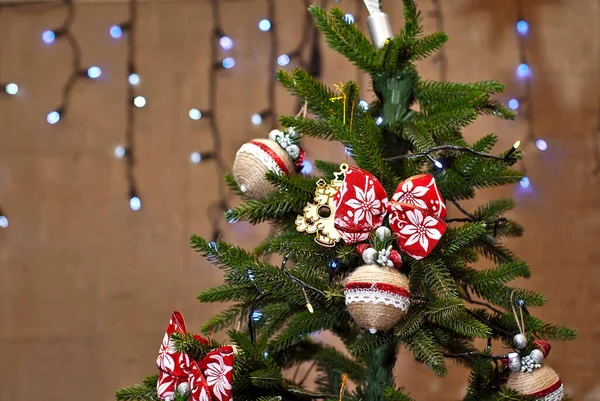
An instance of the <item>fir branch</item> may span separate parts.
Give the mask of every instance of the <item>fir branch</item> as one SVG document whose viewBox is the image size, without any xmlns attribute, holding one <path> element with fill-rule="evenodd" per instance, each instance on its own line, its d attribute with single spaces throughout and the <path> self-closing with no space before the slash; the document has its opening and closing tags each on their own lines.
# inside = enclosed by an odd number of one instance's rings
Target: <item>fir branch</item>
<svg viewBox="0 0 600 401">
<path fill-rule="evenodd" d="M 505 162 L 507 161 L 504 156 L 497 156 L 482 152 L 477 151 L 471 148 L 451 145 L 443 145 L 432 147 L 422 152 L 407 154 L 399 155 L 384 159 L 387 161 L 391 161 L 403 159 L 410 159 L 422 157 L 425 157 L 439 151 L 446 151 L 463 152 L 472 154 L 482 158 L 494 159 L 500 161 Z"/>
<path fill-rule="evenodd" d="M 293 193 L 276 191 L 268 194 L 260 199 L 250 199 L 243 204 L 225 213 L 225 218 L 231 222 L 247 221 L 253 224 L 257 224 L 269 219 L 275 219 L 283 217 L 289 213 L 297 213 L 302 210 L 306 203 L 312 201 L 314 197 L 314 190 L 311 194 L 302 192 L 300 193 Z"/>
<path fill-rule="evenodd" d="M 173 340 L 173 344 L 176 351 L 182 353 L 189 355 L 193 359 L 198 360 L 202 358 L 213 349 L 219 347 L 219 344 L 211 340 L 210 344 L 204 344 L 196 338 L 191 333 L 182 333 L 176 332 L 171 335 L 171 339 Z"/>
<path fill-rule="evenodd" d="M 276 76 L 280 83 L 301 102 L 307 101 L 309 110 L 318 116 L 325 118 L 341 114 L 343 109 L 340 104 L 329 100 L 337 95 L 334 92 L 321 82 L 316 79 L 307 72 L 299 68 L 295 68 L 289 73 L 279 69 Z"/>
<path fill-rule="evenodd" d="M 209 334 L 229 327 L 233 324 L 238 321 L 243 317 L 247 315 L 249 311 L 249 304 L 236 304 L 223 311 L 216 315 L 212 317 L 206 322 L 202 325 L 201 330 L 203 334 Z"/>
<path fill-rule="evenodd" d="M 427 330 L 418 330 L 411 338 L 406 341 L 409 348 L 413 354 L 416 360 L 426 363 L 440 378 L 447 374 L 447 369 L 445 365 L 444 355 L 431 332 Z"/>
<path fill-rule="evenodd" d="M 336 316 L 331 315 L 328 311 L 324 311 L 317 309 L 312 313 L 305 311 L 295 314 L 291 319 L 288 327 L 282 333 L 269 343 L 269 351 L 274 352 L 281 351 L 301 341 L 303 335 L 307 335 L 315 332 L 333 328 L 336 322 Z"/>
<path fill-rule="evenodd" d="M 318 119 L 312 119 L 299 116 L 282 116 L 278 119 L 283 126 L 292 127 L 305 136 L 331 141 L 340 141 L 348 139 L 348 127 L 340 120 L 336 118 Z"/>
<path fill-rule="evenodd" d="M 350 354 L 356 357 L 365 355 L 387 344 L 390 344 L 394 342 L 394 337 L 389 333 L 385 333 L 371 334 L 366 332 L 356 337 L 356 340 L 347 348 Z"/>
<path fill-rule="evenodd" d="M 411 59 L 415 61 L 430 57 L 434 53 L 440 49 L 448 40 L 448 36 L 443 32 L 437 32 L 414 40 L 411 45 Z"/>
<path fill-rule="evenodd" d="M 267 171 L 265 178 L 272 184 L 281 191 L 287 192 L 288 196 L 296 195 L 301 196 L 304 198 L 310 198 L 314 196 L 317 178 L 302 176 L 304 175 L 288 175 L 275 173 L 274 171 Z"/>
<path fill-rule="evenodd" d="M 389 387 L 385 389 L 384 396 L 384 400 L 387 401 L 414 401 L 414 399 L 407 394 L 405 394 L 402 388 L 398 389 L 391 387 Z"/>
<path fill-rule="evenodd" d="M 364 34 L 355 24 L 351 24 L 347 22 L 342 11 L 338 8 L 333 8 L 329 16 L 323 8 L 313 5 L 309 7 L 309 12 L 313 15 L 316 25 L 323 34 L 328 45 L 343 55 L 356 66 L 366 72 L 372 73 L 376 71 L 375 61 L 376 56 L 376 52 L 371 43 Z"/>
<path fill-rule="evenodd" d="M 448 228 L 445 234 L 439 247 L 440 252 L 445 256 L 451 255 L 469 246 L 480 237 L 486 234 L 487 230 L 486 222 L 475 222 L 473 223 L 467 223 L 458 228 Z"/>
<path fill-rule="evenodd" d="M 116 392 L 116 399 L 120 401 L 160 401 L 157 395 L 156 390 L 157 383 L 158 379 L 158 375 L 153 375 L 145 378 L 143 382 L 139 384 L 121 389 Z"/>
<path fill-rule="evenodd" d="M 406 315 L 399 322 L 394 329 L 395 335 L 401 339 L 405 339 L 415 334 L 423 325 L 425 321 L 426 314 L 426 310 L 420 304 L 412 303 Z"/>
</svg>

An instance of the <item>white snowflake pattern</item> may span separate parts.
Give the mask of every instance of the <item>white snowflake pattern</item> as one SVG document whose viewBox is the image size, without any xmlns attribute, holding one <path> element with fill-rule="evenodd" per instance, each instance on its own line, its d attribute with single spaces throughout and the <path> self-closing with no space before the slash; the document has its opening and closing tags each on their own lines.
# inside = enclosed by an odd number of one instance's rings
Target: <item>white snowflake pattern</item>
<svg viewBox="0 0 600 401">
<path fill-rule="evenodd" d="M 232 388 L 231 384 L 227 378 L 226 374 L 234 368 L 225 364 L 222 356 L 218 354 L 214 354 L 209 357 L 216 360 L 216 362 L 207 363 L 207 369 L 205 370 L 206 380 L 209 386 L 213 388 L 214 395 L 221 401 L 222 401 L 222 397 L 221 393 L 226 396 L 227 390 L 231 390 Z"/>
<path fill-rule="evenodd" d="M 427 205 L 425 201 L 421 199 L 429 190 L 429 188 L 422 186 L 414 186 L 412 180 L 408 180 L 404 182 L 401 188 L 401 192 L 395 194 L 392 199 L 396 201 L 411 204 L 419 207 L 423 209 L 427 209 Z"/>
<path fill-rule="evenodd" d="M 357 225 L 361 220 L 365 219 L 371 227 L 373 224 L 373 215 L 379 215 L 382 204 L 380 200 L 376 198 L 375 194 L 374 185 L 369 185 L 369 181 L 368 177 L 365 181 L 365 186 L 364 190 L 354 185 L 355 194 L 355 198 L 349 199 L 346 203 L 346 205 L 355 210 L 354 215 L 354 221 Z"/>
<path fill-rule="evenodd" d="M 171 376 L 162 375 L 159 380 L 157 384 L 157 393 L 158 397 L 164 400 L 168 398 L 173 398 L 174 391 L 173 391 L 175 380 L 175 378 Z"/>
<path fill-rule="evenodd" d="M 409 246 L 417 242 L 420 244 L 424 251 L 428 252 L 429 243 L 429 239 L 437 240 L 441 238 L 441 234 L 438 229 L 434 228 L 438 223 L 436 219 L 431 216 L 424 217 L 421 211 L 416 208 L 414 211 L 410 210 L 405 213 L 410 222 L 405 225 L 399 233 L 405 235 L 410 235 L 410 236 L 404 245 Z"/>
<path fill-rule="evenodd" d="M 159 355 L 157 359 L 157 364 L 162 370 L 171 371 L 175 368 L 175 363 L 172 356 L 176 351 L 168 333 L 165 333 L 165 335 L 159 351 Z"/>
<path fill-rule="evenodd" d="M 202 387 L 201 392 L 199 398 L 200 401 L 209 401 L 209 398 L 207 393 L 204 387 Z"/>
</svg>

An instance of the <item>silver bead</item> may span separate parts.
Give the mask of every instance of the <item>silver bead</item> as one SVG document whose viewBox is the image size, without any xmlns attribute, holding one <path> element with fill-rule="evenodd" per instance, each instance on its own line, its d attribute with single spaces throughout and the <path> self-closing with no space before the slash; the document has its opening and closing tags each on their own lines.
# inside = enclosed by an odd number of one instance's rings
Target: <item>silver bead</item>
<svg viewBox="0 0 600 401">
<path fill-rule="evenodd" d="M 516 348 L 520 350 L 524 349 L 527 345 L 527 339 L 525 335 L 521 334 L 516 334 L 513 339 L 513 343 L 515 347 Z"/>
<path fill-rule="evenodd" d="M 184 394 L 188 392 L 190 387 L 188 382 L 182 382 L 177 386 L 177 390 L 180 394 Z"/>
<path fill-rule="evenodd" d="M 373 264 L 377 255 L 377 251 L 372 248 L 368 248 L 363 252 L 362 257 L 364 262 L 368 264 Z"/>
<path fill-rule="evenodd" d="M 527 371 L 528 373 L 532 373 L 533 369 L 532 368 L 528 368 Z"/>
<path fill-rule="evenodd" d="M 386 237 L 391 235 L 391 231 L 388 227 L 384 226 L 380 226 L 382 227 L 377 228 L 376 232 L 376 236 L 379 240 L 383 240 Z"/>
<path fill-rule="evenodd" d="M 297 145 L 293 144 L 288 146 L 287 145 L 286 151 L 291 157 L 294 161 L 295 160 L 300 156 L 300 149 Z"/>
<path fill-rule="evenodd" d="M 520 358 L 518 353 L 509 353 L 508 356 L 508 367 L 511 371 L 516 372 L 517 372 L 522 369 L 521 368 L 521 363 Z"/>
<path fill-rule="evenodd" d="M 279 136 L 283 134 L 282 132 L 276 129 L 272 130 L 271 130 L 268 136 L 269 139 L 273 141 L 276 141 Z"/>
<path fill-rule="evenodd" d="M 541 350 L 537 349 L 533 349 L 530 354 L 531 360 L 536 364 L 540 364 L 543 362 L 544 358 L 543 352 Z"/>
</svg>

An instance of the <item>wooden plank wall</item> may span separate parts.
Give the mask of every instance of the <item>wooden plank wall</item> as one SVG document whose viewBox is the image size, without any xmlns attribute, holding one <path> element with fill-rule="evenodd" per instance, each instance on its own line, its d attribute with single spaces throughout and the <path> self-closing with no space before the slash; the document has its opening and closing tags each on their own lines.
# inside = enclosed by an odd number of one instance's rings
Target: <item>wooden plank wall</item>
<svg viewBox="0 0 600 401">
<path fill-rule="evenodd" d="M 187 248 L 188 234 L 211 235 L 205 208 L 217 198 L 215 169 L 211 163 L 189 164 L 189 152 L 210 150 L 212 145 L 207 122 L 189 120 L 186 110 L 207 105 L 208 37 L 211 30 L 210 6 L 207 1 L 146 1 L 140 3 L 138 66 L 142 81 L 138 91 L 148 98 L 148 106 L 137 111 L 138 180 L 144 208 L 134 213 L 128 207 L 123 162 L 112 155 L 115 145 L 123 143 L 125 108 L 125 43 L 108 37 L 108 27 L 127 18 L 126 2 L 78 2 L 74 30 L 82 45 L 83 63 L 101 65 L 104 74 L 97 82 L 79 81 L 76 86 L 69 114 L 58 126 L 45 123 L 46 113 L 59 104 L 61 85 L 69 73 L 70 51 L 64 42 L 45 47 L 39 38 L 42 31 L 60 24 L 65 12 L 44 6 L 3 9 L 0 13 L 0 81 L 14 80 L 22 86 L 18 98 L 0 97 L 0 205 L 10 217 L 10 227 L 0 233 L 0 400 L 110 400 L 114 391 L 154 372 L 154 360 L 171 310 L 182 310 L 192 331 L 220 307 L 196 304 L 196 292 L 221 281 L 221 273 Z M 600 219 L 598 178 L 593 175 L 593 133 L 597 118 L 600 83 L 600 5 L 597 0 L 527 0 L 525 13 L 532 29 L 526 48 L 532 69 L 535 132 L 550 144 L 543 154 L 530 145 L 524 149 L 532 187 L 527 191 L 516 188 L 482 191 L 478 202 L 494 196 L 515 196 L 519 206 L 512 215 L 527 228 L 524 239 L 510 243 L 518 255 L 530 262 L 535 275 L 526 285 L 549 295 L 548 305 L 534 312 L 542 318 L 579 328 L 579 341 L 555 345 L 548 362 L 561 374 L 569 392 L 581 400 L 600 400 L 600 332 L 599 251 Z M 508 83 L 504 101 L 521 93 L 523 87 L 513 76 L 518 61 L 514 1 L 456 0 L 443 2 L 450 42 L 447 46 L 450 80 L 471 81 L 494 78 Z M 235 43 L 236 68 L 219 74 L 219 118 L 224 134 L 224 154 L 229 163 L 241 143 L 264 134 L 266 129 L 250 125 L 249 116 L 266 106 L 267 63 L 268 37 L 256 27 L 267 11 L 264 0 L 223 1 L 223 24 Z M 465 392 L 466 372 L 454 364 L 446 381 L 435 379 L 432 372 L 403 356 L 398 364 L 397 379 L 420 400 L 455 400 Z M 294 48 L 300 36 L 302 6 L 300 1 L 277 1 L 280 52 Z M 499 149 L 506 149 L 525 134 L 526 122 L 507 123 L 484 117 L 465 132 L 470 141 L 492 131 L 500 135 Z M 328 48 L 324 53 L 324 82 L 331 84 L 358 77 L 355 68 Z M 223 238 L 249 248 L 265 235 L 267 228 L 242 224 L 227 226 Z M 341 147 L 307 140 L 309 158 L 341 159 Z M 278 87 L 277 113 L 293 112 L 294 100 Z M 395 28 L 401 25 L 401 2 L 385 2 Z M 423 77 L 438 78 L 438 67 L 428 60 L 419 66 Z M 340 5 L 357 15 L 358 1 L 343 0 Z M 368 100 L 367 78 L 358 76 Z M 433 18 L 426 16 L 427 30 L 434 30 Z M 425 11 L 432 9 L 429 1 L 420 1 Z"/>
</svg>

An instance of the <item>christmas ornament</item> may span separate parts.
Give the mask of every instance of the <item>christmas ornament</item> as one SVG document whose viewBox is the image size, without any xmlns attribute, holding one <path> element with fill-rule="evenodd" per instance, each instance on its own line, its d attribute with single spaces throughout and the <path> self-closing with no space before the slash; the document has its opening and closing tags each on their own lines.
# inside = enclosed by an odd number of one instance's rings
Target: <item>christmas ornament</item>
<svg viewBox="0 0 600 401">
<path fill-rule="evenodd" d="M 432 175 L 426 174 L 411 177 L 399 184 L 391 200 L 387 200 L 387 195 L 381 183 L 369 172 L 353 167 L 349 167 L 342 185 L 335 197 L 335 226 L 346 243 L 351 244 L 366 241 L 372 229 L 381 227 L 385 217 L 389 214 L 390 227 L 401 251 L 416 259 L 422 259 L 432 251 L 445 231 L 447 226 L 443 219 L 446 217 L 446 209 L 444 201 Z"/>
<path fill-rule="evenodd" d="M 531 397 L 536 400 L 549 401 L 561 401 L 564 395 L 564 390 L 562 382 L 554 370 L 547 366 L 540 364 L 549 354 L 551 348 L 549 342 L 538 340 L 534 340 L 534 347 L 529 354 L 520 358 L 517 353 L 510 353 L 505 363 L 511 371 L 507 383 L 507 387 L 515 390 L 521 395 L 526 395 Z M 515 358 L 518 362 L 518 368 L 516 365 Z"/>
<path fill-rule="evenodd" d="M 524 334 L 518 333 L 520 334 L 515 335 L 513 339 L 513 343 L 516 349 L 522 350 L 526 348 L 527 344 L 527 338 Z"/>
<path fill-rule="evenodd" d="M 233 176 L 241 191 L 251 198 L 260 198 L 274 190 L 273 185 L 266 179 L 265 174 L 269 171 L 287 175 L 301 168 L 304 157 L 304 151 L 300 149 L 296 143 L 299 137 L 291 127 L 286 133 L 278 130 L 272 130 L 269 135 L 269 139 L 254 139 L 244 144 L 237 152 L 232 171 Z"/>
<path fill-rule="evenodd" d="M 316 234 L 315 241 L 323 246 L 332 247 L 339 241 L 341 237 L 334 224 L 335 206 L 334 197 L 342 185 L 340 178 L 348 170 L 348 165 L 344 163 L 340 167 L 340 171 L 334 174 L 335 178 L 328 184 L 322 179 L 318 181 L 314 199 L 314 203 L 308 203 L 303 210 L 304 215 L 298 215 L 295 222 L 297 231 L 312 234 Z"/>
<path fill-rule="evenodd" d="M 507 382 L 507 386 L 522 395 L 526 395 L 532 397 L 537 400 L 546 401 L 561 401 L 564 395 L 564 390 L 562 382 L 554 370 L 547 366 L 543 366 L 530 372 L 511 372 Z"/>
<path fill-rule="evenodd" d="M 344 290 L 346 304 L 350 314 L 359 325 L 373 333 L 391 329 L 407 312 L 410 302 L 408 278 L 397 270 L 401 267 L 402 261 L 397 251 L 393 250 L 391 245 L 379 250 L 365 244 L 360 244 L 357 249 L 367 264 L 356 269 L 349 277 Z"/>
<path fill-rule="evenodd" d="M 178 311 L 174 311 L 161 345 L 157 362 L 159 373 L 157 388 L 158 397 L 166 401 L 173 401 L 176 388 L 181 394 L 190 391 L 190 401 L 232 401 L 233 351 L 232 347 L 224 346 L 214 349 L 199 361 L 194 360 L 188 355 L 176 351 L 171 336 L 175 332 L 184 334 L 188 333 L 182 316 Z M 194 338 L 208 346 L 208 340 L 194 334 Z"/>
</svg>

